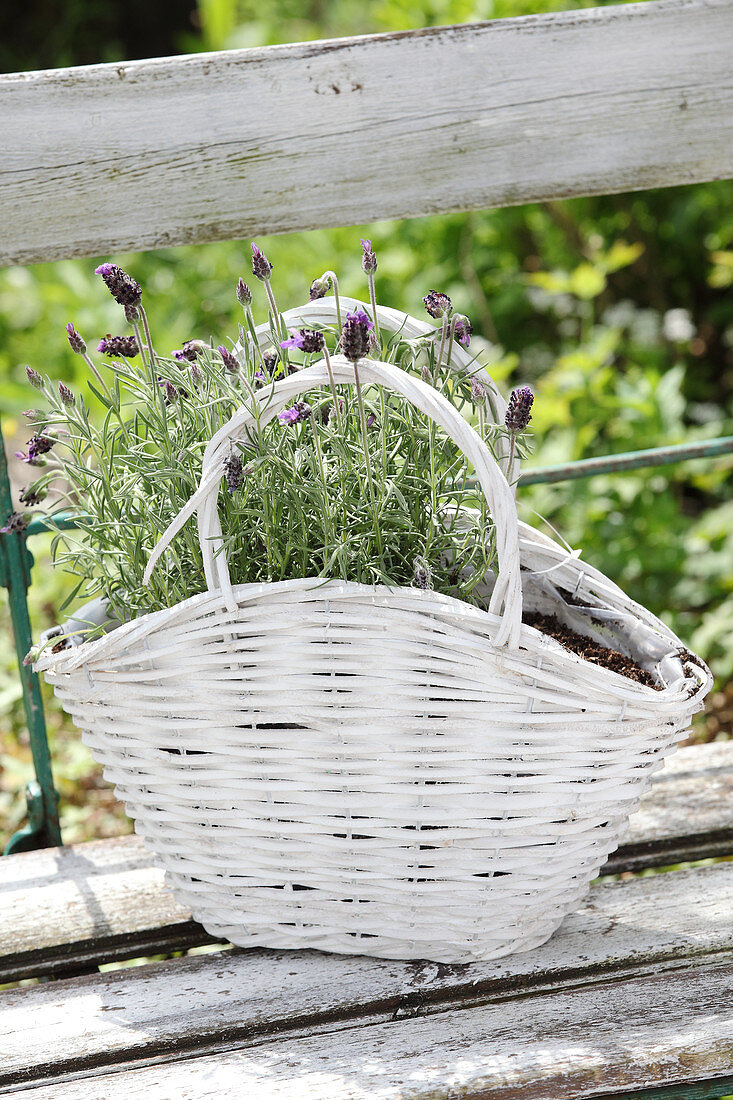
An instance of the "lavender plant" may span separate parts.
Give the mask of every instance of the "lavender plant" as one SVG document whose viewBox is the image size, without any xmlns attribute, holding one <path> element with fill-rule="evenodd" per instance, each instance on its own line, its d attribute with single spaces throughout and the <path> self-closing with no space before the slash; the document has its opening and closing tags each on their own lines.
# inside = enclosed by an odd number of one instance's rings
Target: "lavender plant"
<svg viewBox="0 0 733 1100">
<path fill-rule="evenodd" d="M 78 579 L 69 599 L 104 595 L 116 617 L 122 619 L 176 604 L 206 587 L 195 522 L 188 523 L 147 587 L 141 581 L 150 550 L 198 486 L 204 448 L 219 428 L 243 405 L 252 411 L 255 424 L 245 441 L 233 443 L 225 464 L 220 506 L 226 551 L 235 584 L 307 576 L 434 590 L 476 602 L 476 587 L 495 560 L 494 532 L 461 450 L 401 397 L 361 383 L 359 364 L 366 357 L 381 359 L 421 375 L 476 421 L 490 447 L 503 432 L 517 447 L 529 420 L 530 391 L 517 391 L 505 425 L 490 424 L 484 413 L 488 394 L 477 359 L 467 371 L 450 369 L 454 341 L 469 345 L 472 330 L 467 318 L 454 313 L 448 296 L 433 290 L 424 299 L 428 314 L 440 322 L 432 333 L 414 341 L 379 329 L 374 278 L 378 261 L 369 241 L 361 241 L 370 302 L 353 312 L 341 312 L 336 274 L 328 271 L 310 285 L 311 300 L 333 290 L 339 323 L 332 327 L 288 332 L 271 287 L 272 266 L 262 251 L 253 244 L 252 272 L 265 291 L 269 340 L 256 339 L 253 292 L 241 278 L 235 290 L 244 315 L 237 342 L 188 340 L 166 357 L 154 349 L 140 285 L 116 265 L 106 263 L 97 269 L 133 332 L 103 336 L 96 349 L 105 362 L 96 364 L 73 324 L 66 326 L 70 346 L 88 364 L 90 388 L 105 411 L 100 423 L 91 416 L 86 398 L 28 368 L 29 383 L 46 397 L 47 410 L 28 410 L 34 432 L 20 460 L 43 471 L 20 497 L 25 508 L 38 504 L 53 487 L 56 502 L 50 515 L 72 510 L 79 528 L 55 533 L 53 559 Z M 264 426 L 260 416 L 278 379 L 324 359 L 331 379 L 329 388 L 310 391 Z M 355 387 L 336 386 L 329 359 L 337 350 L 353 363 Z M 6 520 L 6 529 L 19 530 L 25 520 L 15 513 Z"/>
</svg>

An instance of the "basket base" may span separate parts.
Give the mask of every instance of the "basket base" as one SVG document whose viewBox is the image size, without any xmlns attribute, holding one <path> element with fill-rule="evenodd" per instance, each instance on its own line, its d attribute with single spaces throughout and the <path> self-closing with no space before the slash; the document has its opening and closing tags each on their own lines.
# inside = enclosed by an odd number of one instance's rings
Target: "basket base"
<svg viewBox="0 0 733 1100">
<path fill-rule="evenodd" d="M 180 904 L 188 908 L 211 936 L 227 940 L 238 947 L 286 950 L 315 950 L 323 952 L 407 961 L 418 960 L 451 964 L 461 964 L 491 960 L 532 950 L 546 942 L 558 928 L 566 915 L 579 907 L 589 888 L 591 874 L 563 889 L 561 897 L 528 896 L 524 905 L 518 904 L 516 895 L 493 900 L 490 886 L 486 887 L 484 903 L 472 906 L 473 913 L 457 905 L 451 919 L 421 918 L 419 898 L 412 909 L 400 916 L 381 914 L 385 930 L 377 932 L 348 932 L 297 917 L 298 903 L 273 905 L 268 914 L 249 912 L 241 898 L 230 897 L 231 921 L 226 921 L 227 903 L 220 899 L 216 916 L 202 904 L 196 883 L 179 874 L 167 872 L 166 879 Z M 368 924 L 373 928 L 379 921 L 379 915 L 370 913 Z M 381 905 L 365 904 L 364 909 L 382 909 Z M 333 900 L 333 905 L 343 907 L 344 901 Z"/>
</svg>

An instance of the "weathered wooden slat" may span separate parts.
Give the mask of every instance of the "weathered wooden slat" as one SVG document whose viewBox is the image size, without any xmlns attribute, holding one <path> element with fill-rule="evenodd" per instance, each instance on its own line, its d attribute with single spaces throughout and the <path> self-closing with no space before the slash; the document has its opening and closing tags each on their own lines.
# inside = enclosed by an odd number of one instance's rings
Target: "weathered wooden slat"
<svg viewBox="0 0 733 1100">
<path fill-rule="evenodd" d="M 86 1100 L 93 1095 L 107 1100 L 139 1100 L 172 1096 L 202 1100 L 237 1100 L 245 1095 L 267 1100 L 518 1100 L 587 1100 L 622 1093 L 640 1099 L 643 1089 L 716 1079 L 730 1086 L 733 1037 L 732 964 L 726 963 L 608 984 L 596 989 L 575 989 L 553 997 L 537 996 L 517 1002 L 442 1013 L 418 1019 L 274 1040 L 246 1049 L 84 1078 L 27 1093 L 38 1100 Z"/>
<path fill-rule="evenodd" d="M 63 257 L 160 247 L 594 193 L 611 193 L 733 176 L 733 84 L 730 67 L 733 9 L 728 0 L 665 0 L 388 35 L 0 76 L 0 206 L 4 216 L 0 263 L 29 263 Z"/>
<path fill-rule="evenodd" d="M 37 1082 L 166 1055 L 189 1056 L 240 1045 L 253 1049 L 233 1062 L 250 1075 L 252 1096 L 374 1096 L 379 1072 L 399 1096 L 411 1095 L 405 1084 L 423 1073 L 433 1096 L 445 1096 L 456 1073 L 470 1095 L 493 1096 L 496 1085 L 538 1089 L 521 1096 L 585 1096 L 623 1085 L 711 1076 L 730 1069 L 733 1046 L 733 864 L 725 863 L 684 872 L 596 885 L 589 904 L 569 918 L 549 944 L 511 959 L 463 966 L 405 963 L 298 952 L 259 951 L 208 955 L 15 990 L 0 997 L 0 1086 Z M 332 1083 L 350 1067 L 349 1090 L 314 1092 L 318 1065 Z M 167 1096 L 179 1095 L 177 1071 L 166 1065 Z M 105 1079 L 104 1093 L 87 1083 L 88 1095 L 118 1096 L 117 1085 Z M 201 1073 L 203 1063 L 186 1062 L 184 1072 Z M 288 1032 L 292 1038 L 262 1045 Z M 627 1077 L 631 1063 L 640 1080 Z M 131 1075 L 129 1084 L 148 1078 Z"/>
<path fill-rule="evenodd" d="M 0 983 L 28 977 L 78 972 L 94 964 L 177 950 L 213 941 L 174 900 L 140 839 L 134 836 L 18 855 L 0 860 Z M 633 819 L 624 845 L 606 867 L 608 873 L 718 855 L 733 854 L 733 743 L 721 743 L 680 749 L 666 764 Z"/>
<path fill-rule="evenodd" d="M 666 761 L 664 769 L 654 778 L 651 789 L 642 800 L 640 810 L 631 817 L 629 829 L 620 848 L 610 858 L 603 870 L 605 875 L 733 854 L 733 742 L 719 742 L 683 748 Z"/>
<path fill-rule="evenodd" d="M 139 837 L 131 836 L 9 856 L 0 860 L 0 983 L 38 976 L 84 971 L 88 967 L 138 956 L 169 952 L 212 942 L 211 937 L 176 902 L 164 883 L 163 873 L 154 863 Z"/>
</svg>

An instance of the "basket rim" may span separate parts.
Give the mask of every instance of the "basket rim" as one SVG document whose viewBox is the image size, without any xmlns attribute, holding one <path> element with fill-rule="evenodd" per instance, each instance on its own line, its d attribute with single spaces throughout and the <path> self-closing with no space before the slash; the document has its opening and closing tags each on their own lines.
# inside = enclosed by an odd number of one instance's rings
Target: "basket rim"
<svg viewBox="0 0 733 1100">
<path fill-rule="evenodd" d="M 568 555 L 566 550 L 549 537 L 520 521 L 520 542 L 561 553 L 570 567 L 590 580 L 602 581 L 612 597 L 618 592 L 619 601 L 615 607 L 611 599 L 597 606 L 610 610 L 622 610 L 656 632 L 669 644 L 669 656 L 679 657 L 682 677 L 667 683 L 661 688 L 644 685 L 568 650 L 557 641 L 536 628 L 522 622 L 519 648 L 498 647 L 509 661 L 520 653 L 538 649 L 562 666 L 565 675 L 572 675 L 573 668 L 582 667 L 610 690 L 622 688 L 637 702 L 684 703 L 692 709 L 696 697 L 704 697 L 713 678 L 702 659 L 690 652 L 671 630 L 648 610 L 632 601 L 597 569 Z M 397 598 L 419 604 L 424 613 L 428 604 L 487 632 L 489 642 L 501 620 L 500 616 L 446 594 L 405 586 L 371 585 L 338 579 L 311 576 L 271 582 L 250 582 L 232 586 L 239 605 L 256 600 L 269 592 L 280 597 L 290 592 L 325 590 L 340 598 L 377 596 L 387 601 Z M 205 589 L 170 607 L 149 612 L 118 626 L 102 637 L 52 653 L 50 646 L 34 663 L 34 670 L 61 675 L 74 672 L 90 662 L 104 658 L 106 651 L 128 636 L 128 644 L 139 642 L 157 628 L 198 605 L 225 606 L 222 592 Z M 684 666 L 690 664 L 696 674 L 687 673 Z"/>
</svg>

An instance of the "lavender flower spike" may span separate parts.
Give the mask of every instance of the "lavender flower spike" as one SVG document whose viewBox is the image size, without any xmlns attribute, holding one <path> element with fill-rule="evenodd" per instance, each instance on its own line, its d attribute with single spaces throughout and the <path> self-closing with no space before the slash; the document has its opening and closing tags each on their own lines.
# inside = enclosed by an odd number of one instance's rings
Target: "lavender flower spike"
<svg viewBox="0 0 733 1100">
<path fill-rule="evenodd" d="M 43 388 L 43 378 L 39 373 L 29 366 L 26 366 L 25 369 L 27 378 L 29 382 L 34 388 L 39 389 Z"/>
<path fill-rule="evenodd" d="M 453 332 L 456 340 L 463 346 L 467 348 L 469 347 L 473 329 L 469 319 L 463 315 L 454 315 L 452 322 Z"/>
<path fill-rule="evenodd" d="M 63 382 L 59 382 L 58 389 L 61 400 L 64 405 L 69 407 L 75 405 L 75 397 L 72 391 Z"/>
<path fill-rule="evenodd" d="M 47 488 L 38 488 L 34 484 L 23 489 L 19 495 L 19 501 L 27 507 L 31 507 L 40 503 L 47 495 Z"/>
<path fill-rule="evenodd" d="M 264 253 L 260 250 L 256 244 L 252 243 L 252 250 L 253 254 L 252 265 L 252 270 L 255 277 L 264 282 L 269 281 L 273 266 L 268 260 Z"/>
<path fill-rule="evenodd" d="M 341 347 L 345 357 L 355 363 L 366 355 L 369 349 L 369 332 L 374 327 L 372 322 L 364 310 L 358 310 L 346 314 L 346 320 L 343 327 L 341 339 Z"/>
<path fill-rule="evenodd" d="M 117 356 L 125 358 L 133 358 L 140 354 L 140 349 L 135 335 L 123 336 L 113 336 L 109 333 L 101 339 L 97 348 L 98 352 L 110 356 Z"/>
<path fill-rule="evenodd" d="M 451 313 L 452 309 L 451 299 L 447 295 L 432 289 L 423 299 L 426 309 L 430 316 L 436 319 L 440 319 L 445 315 Z"/>
<path fill-rule="evenodd" d="M 233 493 L 240 488 L 244 480 L 244 473 L 243 464 L 240 456 L 235 453 L 231 453 L 225 460 L 223 465 L 224 473 L 229 493 Z"/>
<path fill-rule="evenodd" d="M 424 557 L 420 556 L 415 559 L 413 575 L 413 585 L 419 589 L 426 590 L 431 587 L 431 572 L 428 563 Z"/>
<path fill-rule="evenodd" d="M 487 385 L 479 379 L 472 375 L 470 382 L 470 387 L 472 400 L 477 403 L 486 402 L 489 393 L 489 389 Z"/>
<path fill-rule="evenodd" d="M 181 349 L 172 351 L 172 357 L 180 361 L 194 362 L 203 351 L 206 345 L 201 340 L 192 339 L 184 342 Z"/>
<path fill-rule="evenodd" d="M 300 401 L 294 404 L 291 408 L 284 410 L 278 414 L 278 418 L 282 424 L 291 424 L 306 420 L 312 415 L 312 410 L 311 406 L 304 402 Z"/>
<path fill-rule="evenodd" d="M 22 531 L 30 520 L 30 516 L 11 511 L 7 516 L 4 524 L 0 529 L 0 533 L 4 534 Z"/>
<path fill-rule="evenodd" d="M 316 330 L 301 329 L 298 333 L 291 329 L 291 336 L 288 340 L 280 342 L 280 346 L 284 348 L 296 348 L 302 350 L 307 353 L 314 353 L 322 350 L 324 346 L 325 341 L 322 333 Z"/>
<path fill-rule="evenodd" d="M 362 263 L 363 271 L 367 274 L 373 274 L 377 269 L 377 259 L 370 240 L 365 239 L 361 239 L 361 245 L 363 250 Z"/>
<path fill-rule="evenodd" d="M 534 395 L 529 387 L 523 387 L 512 391 L 505 419 L 505 424 L 508 430 L 514 434 L 524 431 L 527 427 L 531 419 L 531 410 L 534 399 Z"/>
<path fill-rule="evenodd" d="M 309 299 L 311 301 L 317 300 L 324 297 L 330 287 L 330 280 L 329 280 L 324 276 L 314 280 L 311 285 Z"/>
<path fill-rule="evenodd" d="M 124 271 L 115 264 L 105 263 L 95 269 L 95 274 L 100 274 L 114 299 L 121 305 L 128 307 L 138 307 L 142 299 L 142 287 Z"/>
<path fill-rule="evenodd" d="M 84 355 L 87 351 L 85 342 L 79 333 L 75 329 L 73 323 L 67 323 L 66 329 L 70 346 L 73 352 L 77 354 Z"/>
<path fill-rule="evenodd" d="M 230 373 L 238 373 L 239 368 L 239 364 L 235 356 L 223 345 L 219 345 L 217 349 L 221 358 L 226 371 Z"/>
<path fill-rule="evenodd" d="M 244 307 L 251 305 L 252 301 L 252 294 L 248 286 L 240 277 L 238 280 L 236 291 L 236 296 L 239 303 Z"/>
<path fill-rule="evenodd" d="M 15 452 L 15 457 L 28 465 L 39 466 L 44 464 L 42 456 L 50 451 L 55 444 L 56 440 L 40 432 L 27 441 L 28 448 L 28 452 Z"/>
</svg>

